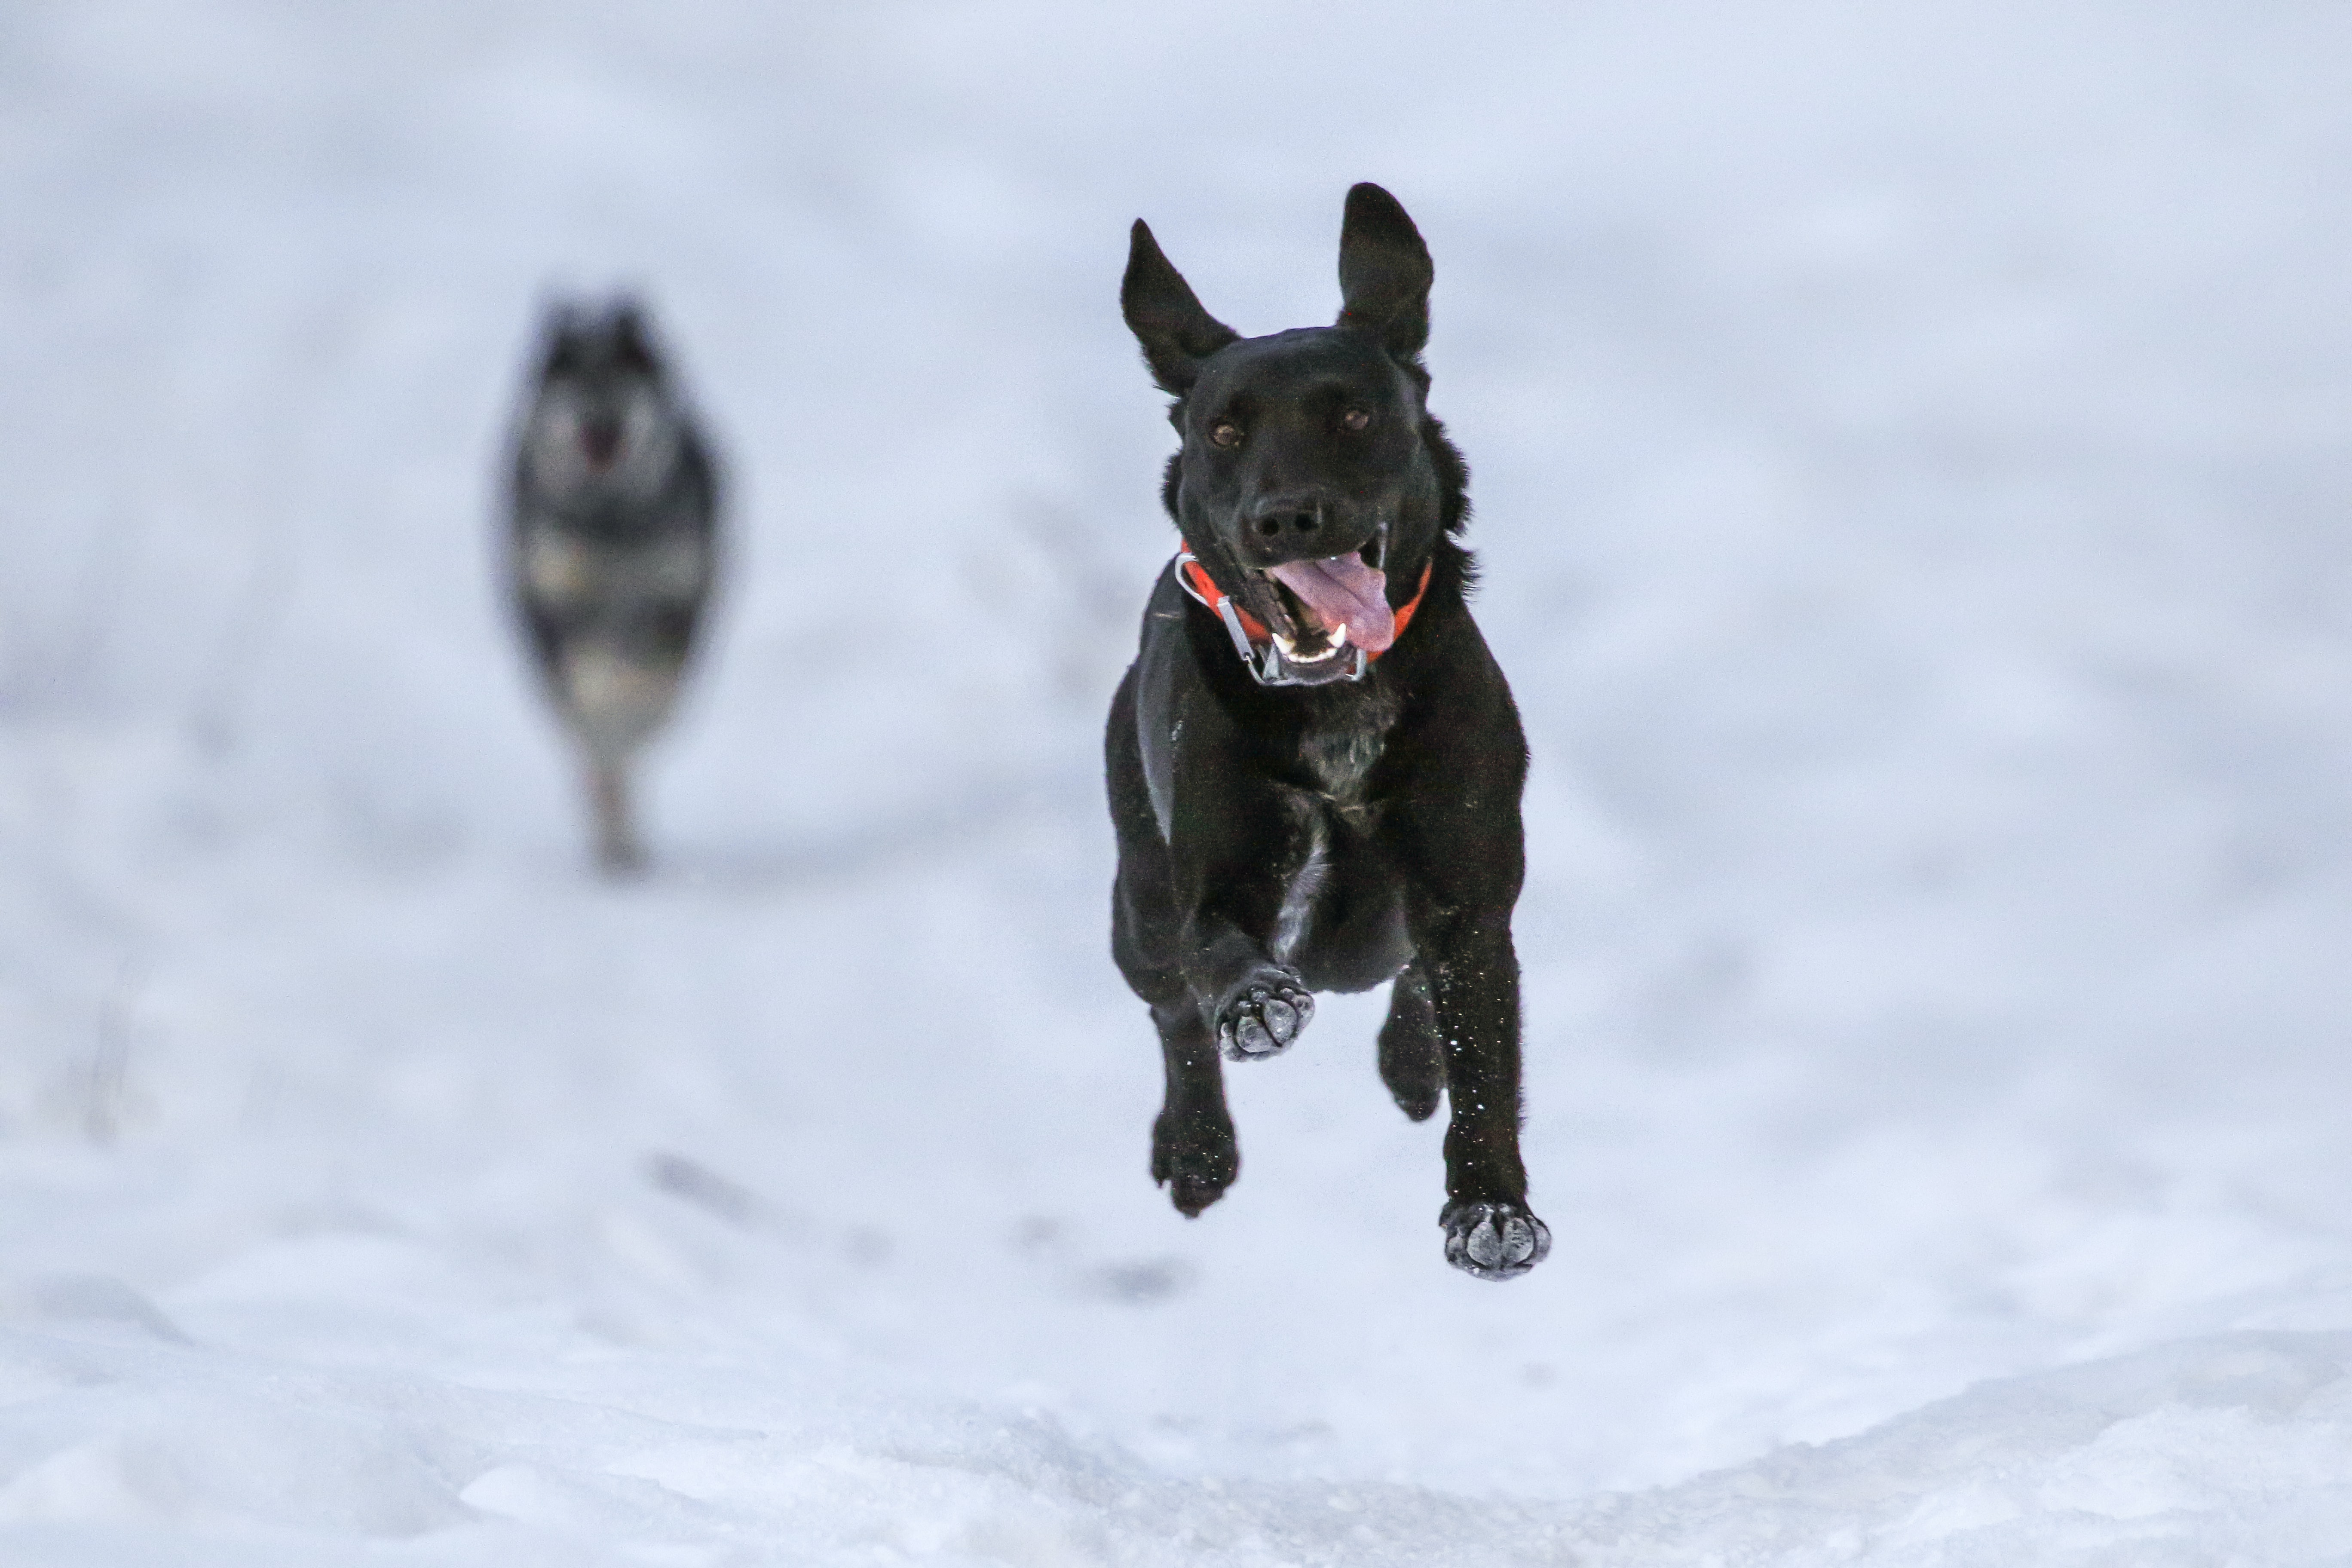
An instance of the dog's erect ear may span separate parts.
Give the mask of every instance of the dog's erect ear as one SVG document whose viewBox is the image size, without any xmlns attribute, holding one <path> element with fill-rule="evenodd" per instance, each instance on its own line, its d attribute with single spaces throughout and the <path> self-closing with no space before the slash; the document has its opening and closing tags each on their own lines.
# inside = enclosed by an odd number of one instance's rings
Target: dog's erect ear
<svg viewBox="0 0 2352 1568">
<path fill-rule="evenodd" d="M 580 341 L 586 324 L 586 316 L 577 302 L 568 300 L 554 300 L 542 305 L 538 355 L 541 376 L 572 369 L 579 356 Z"/>
<path fill-rule="evenodd" d="M 1199 376 L 1199 362 L 1238 339 L 1239 334 L 1207 313 L 1188 283 L 1163 255 L 1147 224 L 1139 218 L 1131 229 L 1130 254 L 1119 293 L 1124 320 L 1139 340 L 1156 384 L 1172 395 L 1182 396 Z"/>
<path fill-rule="evenodd" d="M 615 362 L 632 371 L 645 374 L 658 374 L 659 360 L 653 344 L 650 328 L 642 304 L 633 296 L 623 294 L 611 302 L 607 321 Z"/>
<path fill-rule="evenodd" d="M 1413 222 L 1394 197 L 1377 184 L 1360 182 L 1349 191 L 1338 263 L 1344 303 L 1338 325 L 1375 334 L 1388 352 L 1401 360 L 1412 360 L 1425 345 L 1429 330 L 1428 299 L 1434 269 L 1426 247 Z"/>
</svg>

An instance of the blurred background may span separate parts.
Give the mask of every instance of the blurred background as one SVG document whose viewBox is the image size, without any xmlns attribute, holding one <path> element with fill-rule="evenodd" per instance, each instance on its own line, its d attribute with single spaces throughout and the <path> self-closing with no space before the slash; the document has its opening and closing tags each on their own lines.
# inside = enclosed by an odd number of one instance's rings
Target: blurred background
<svg viewBox="0 0 2352 1568">
<path fill-rule="evenodd" d="M 2326 1492 L 2344 1436 L 2352 1279 L 2347 1104 L 2352 896 L 2352 16 L 2331 5 L 1202 5 L 11 3 L 0 17 L 0 1528 L 37 1562 L 167 1561 L 225 1531 L 317 1563 L 396 1537 L 434 1560 L 754 1560 L 788 1520 L 801 1551 L 1037 1563 L 1149 1560 L 1145 1541 L 1472 1562 L 1588 1528 L 1603 1489 L 1651 1488 L 1921 1415 L 1973 1384 L 2107 1360 L 2147 1410 L 2240 1377 L 2237 1436 L 2147 1437 L 2131 1484 L 2069 1517 L 2142 1519 Z M 1494 1290 L 1441 1264 L 1439 1128 L 1404 1123 L 1371 1070 L 1380 997 L 1334 1001 L 1280 1064 L 1232 1072 L 1244 1178 L 1191 1226 L 1148 1182 L 1154 1037 L 1109 963 L 1098 727 L 1171 534 L 1155 493 L 1171 434 L 1115 305 L 1129 222 L 1143 215 L 1213 311 L 1252 335 L 1331 319 L 1340 201 L 1363 178 L 1402 199 L 1435 255 L 1433 405 L 1471 459 L 1482 620 L 1530 731 L 1527 1153 L 1556 1249 L 1529 1280 Z M 505 445 L 542 300 L 619 285 L 642 290 L 729 468 L 732 572 L 690 700 L 646 777 L 647 882 L 596 883 L 567 755 L 529 683 L 494 574 Z M 1874 1530 L 1963 1474 L 1889 1460 L 1830 1513 Z M 1762 1526 L 1755 1489 L 1643 1516 L 1657 1542 Z M 1979 1435 L 2004 1465 L 2089 1445 L 1997 1402 Z M 2026 1528 L 1963 1508 L 1937 1529 Z"/>
</svg>

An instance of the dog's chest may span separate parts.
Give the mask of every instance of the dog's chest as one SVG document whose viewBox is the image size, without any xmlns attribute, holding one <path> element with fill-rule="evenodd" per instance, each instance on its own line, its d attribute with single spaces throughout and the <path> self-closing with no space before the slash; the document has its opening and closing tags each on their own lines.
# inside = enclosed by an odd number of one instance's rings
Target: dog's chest
<svg viewBox="0 0 2352 1568">
<path fill-rule="evenodd" d="M 551 605 L 577 605 L 613 601 L 690 602 L 701 593 L 708 572 L 707 552 L 698 539 L 681 535 L 659 536 L 641 543 L 615 544 L 583 539 L 561 530 L 543 526 L 528 529 L 521 542 L 521 577 L 530 597 Z"/>
<path fill-rule="evenodd" d="M 1369 834 L 1377 820 L 1378 805 L 1370 792 L 1371 775 L 1386 747 L 1395 716 L 1394 704 L 1366 693 L 1366 700 L 1350 704 L 1342 723 L 1310 725 L 1301 735 L 1297 759 L 1315 787 L 1287 793 L 1294 823 L 1283 897 L 1268 947 L 1278 962 L 1290 963 L 1307 936 L 1336 856 L 1350 839 Z"/>
<path fill-rule="evenodd" d="M 1362 801 L 1370 773 L 1385 750 L 1387 732 L 1385 728 L 1329 734 L 1311 734 L 1302 741 L 1299 756 L 1306 771 L 1318 785 L 1319 793 L 1342 809 Z"/>
<path fill-rule="evenodd" d="M 1398 705 L 1392 694 L 1375 689 L 1354 694 L 1355 700 L 1323 721 L 1307 726 L 1299 736 L 1298 761 L 1317 796 L 1358 827 L 1368 826 L 1370 779 L 1387 747 L 1398 716 Z"/>
</svg>

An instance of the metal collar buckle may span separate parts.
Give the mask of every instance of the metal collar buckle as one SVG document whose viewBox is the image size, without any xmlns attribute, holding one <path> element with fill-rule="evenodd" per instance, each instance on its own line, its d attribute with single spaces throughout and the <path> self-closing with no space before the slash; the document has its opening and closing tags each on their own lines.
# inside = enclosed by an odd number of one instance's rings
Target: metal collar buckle
<svg viewBox="0 0 2352 1568">
<path fill-rule="evenodd" d="M 1252 637 L 1244 622 L 1243 614 L 1233 596 L 1219 591 L 1213 598 L 1201 593 L 1187 567 L 1197 565 L 1197 557 L 1187 549 L 1179 552 L 1175 562 L 1177 580 L 1187 595 L 1219 616 L 1245 668 L 1259 685 L 1267 687 L 1307 686 L 1361 680 L 1370 662 L 1363 647 L 1351 646 L 1328 658 L 1305 665 L 1292 660 L 1271 637 L 1262 644 Z M 1332 660 L 1344 658 L 1345 663 L 1334 670 Z"/>
</svg>

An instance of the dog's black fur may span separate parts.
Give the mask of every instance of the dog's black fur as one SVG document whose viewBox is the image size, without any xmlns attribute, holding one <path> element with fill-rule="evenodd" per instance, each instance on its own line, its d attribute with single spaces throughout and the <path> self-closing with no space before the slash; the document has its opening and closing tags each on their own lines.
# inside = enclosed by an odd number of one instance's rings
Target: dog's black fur
<svg viewBox="0 0 2352 1568">
<path fill-rule="evenodd" d="M 1258 685 L 1218 618 L 1182 593 L 1171 563 L 1149 599 L 1137 658 L 1114 698 L 1107 735 L 1108 789 L 1120 851 L 1113 910 L 1113 953 L 1129 984 L 1150 1007 L 1164 1053 L 1166 1099 L 1153 1128 L 1151 1171 L 1184 1215 L 1195 1217 L 1234 1182 L 1240 1163 L 1218 1058 L 1271 1056 L 1297 1037 L 1318 990 L 1360 991 L 1395 978 L 1378 1051 L 1381 1078 L 1407 1115 L 1421 1121 L 1447 1095 L 1445 1251 L 1449 1261 L 1483 1279 L 1524 1274 L 1549 1251 L 1549 1231 L 1528 1208 L 1521 1153 L 1518 969 L 1509 923 L 1524 875 L 1520 802 L 1528 756 L 1513 697 L 1465 604 L 1474 563 L 1456 538 L 1467 517 L 1466 466 L 1424 405 L 1431 259 L 1419 233 L 1394 197 L 1368 183 L 1349 193 L 1339 261 L 1344 304 L 1338 324 L 1245 340 L 1209 314 L 1138 220 L 1120 300 L 1182 443 L 1167 468 L 1162 500 L 1198 559 L 1224 592 L 1266 604 L 1268 566 L 1360 552 L 1384 567 L 1388 601 L 1402 607 L 1430 569 L 1415 618 L 1360 679 L 1284 687 Z"/>
</svg>

